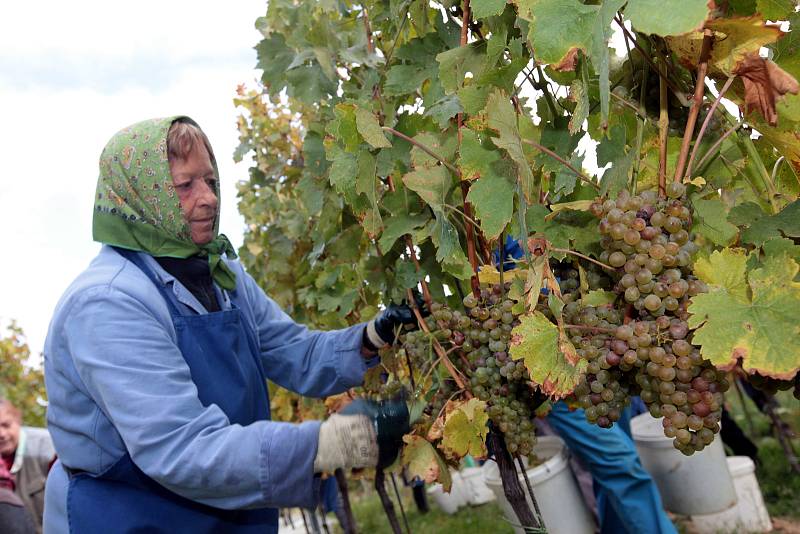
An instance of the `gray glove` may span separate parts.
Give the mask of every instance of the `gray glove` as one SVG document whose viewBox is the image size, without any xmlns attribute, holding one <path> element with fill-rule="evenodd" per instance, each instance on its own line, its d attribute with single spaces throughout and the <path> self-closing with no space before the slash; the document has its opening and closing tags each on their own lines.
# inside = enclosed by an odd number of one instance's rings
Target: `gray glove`
<svg viewBox="0 0 800 534">
<path fill-rule="evenodd" d="M 368 416 L 362 414 L 354 415 L 345 415 L 333 414 L 325 421 L 321 423 L 319 434 L 318 450 L 314 462 L 314 472 L 332 472 L 339 468 L 347 469 L 356 468 L 375 467 L 378 463 L 378 455 L 379 451 L 374 424 Z"/>
</svg>

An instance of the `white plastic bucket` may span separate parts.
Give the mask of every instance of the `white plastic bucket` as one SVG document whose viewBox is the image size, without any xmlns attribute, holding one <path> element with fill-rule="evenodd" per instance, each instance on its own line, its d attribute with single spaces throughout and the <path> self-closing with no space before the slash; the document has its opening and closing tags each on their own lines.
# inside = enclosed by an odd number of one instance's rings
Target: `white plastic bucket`
<svg viewBox="0 0 800 534">
<path fill-rule="evenodd" d="M 671 439 L 664 436 L 661 420 L 653 418 L 648 412 L 635 417 L 631 421 L 631 431 L 644 468 L 651 474 L 659 489 L 665 508 L 672 512 L 684 515 L 708 514 L 723 511 L 736 504 L 737 499 L 732 478 L 725 457 L 725 453 L 719 436 L 701 452 L 687 457 L 674 448 Z"/>
<path fill-rule="evenodd" d="M 555 436 L 543 436 L 538 438 L 534 451 L 542 463 L 526 471 L 549 534 L 593 534 L 595 530 L 594 520 L 586 506 L 568 463 L 568 455 L 563 441 Z M 506 519 L 513 525 L 518 525 L 518 519 L 504 493 L 497 464 L 493 461 L 487 461 L 482 468 L 486 484 L 495 495 Z M 527 495 L 524 478 L 520 473 L 519 479 Z M 522 528 L 514 526 L 515 533 L 523 534 Z M 528 497 L 528 504 L 533 511 L 533 504 Z"/>
<path fill-rule="evenodd" d="M 459 472 L 464 482 L 464 487 L 467 492 L 467 500 L 469 505 L 480 505 L 492 501 L 496 499 L 495 495 L 489 487 L 485 483 L 483 475 L 483 469 L 480 467 L 467 467 Z"/>
<path fill-rule="evenodd" d="M 772 528 L 771 520 L 765 506 L 761 492 L 755 474 L 755 466 L 750 458 L 743 456 L 727 457 L 728 468 L 733 478 L 738 503 L 726 510 L 712 514 L 703 514 L 691 516 L 692 529 L 699 534 L 713 534 L 719 532 L 769 532 Z"/>
<path fill-rule="evenodd" d="M 450 471 L 452 484 L 450 493 L 445 492 L 441 484 L 434 484 L 427 489 L 427 494 L 432 497 L 439 508 L 446 513 L 452 515 L 461 507 L 466 505 L 469 501 L 470 491 L 466 483 L 458 472 Z"/>
</svg>

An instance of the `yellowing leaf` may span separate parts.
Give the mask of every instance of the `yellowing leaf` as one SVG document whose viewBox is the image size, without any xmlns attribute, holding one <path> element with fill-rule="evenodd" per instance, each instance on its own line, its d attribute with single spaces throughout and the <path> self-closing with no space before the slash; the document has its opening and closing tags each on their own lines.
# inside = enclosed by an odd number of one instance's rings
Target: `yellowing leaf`
<svg viewBox="0 0 800 534">
<path fill-rule="evenodd" d="M 794 260 L 784 254 L 766 257 L 762 266 L 747 270 L 747 257 L 742 249 L 724 249 L 713 253 L 708 260 L 700 259 L 696 265 L 696 274 L 709 285 L 709 292 L 693 297 L 689 309 L 689 326 L 696 329 L 692 342 L 701 347 L 701 354 L 719 368 L 730 369 L 740 360 L 744 370 L 780 379 L 792 379 L 800 367 L 800 324 L 797 319 L 797 312 L 800 307 L 800 283 L 793 281 L 800 268 Z"/>
<path fill-rule="evenodd" d="M 775 26 L 768 26 L 760 16 L 756 15 L 749 17 L 740 17 L 716 19 L 707 23 L 706 28 L 713 30 L 715 34 L 715 38 L 709 63 L 709 73 L 713 75 L 730 76 L 735 72 L 739 63 L 752 53 L 758 53 L 761 47 L 774 42 L 784 34 Z M 666 38 L 669 46 L 678 56 L 684 65 L 693 70 L 697 64 L 702 46 L 703 32 L 693 32 L 685 35 Z"/>
<path fill-rule="evenodd" d="M 434 447 L 422 437 L 413 435 L 407 435 L 403 437 L 404 444 L 401 459 L 402 464 L 407 467 L 410 477 L 418 477 L 427 483 L 440 482 L 446 491 L 450 491 L 452 482 L 448 468 Z"/>
<path fill-rule="evenodd" d="M 474 457 L 479 458 L 486 456 L 485 438 L 488 432 L 487 422 L 486 403 L 476 398 L 473 398 L 465 402 L 458 404 L 447 417 L 444 425 L 442 442 L 440 446 L 448 456 L 455 458 L 461 458 L 469 454 Z"/>
<path fill-rule="evenodd" d="M 483 285 L 490 285 L 499 284 L 501 280 L 499 271 L 492 265 L 482 265 L 478 274 L 479 282 Z M 503 272 L 503 278 L 507 283 L 515 278 L 525 279 L 527 276 L 527 269 L 511 269 Z"/>
<path fill-rule="evenodd" d="M 513 359 L 524 361 L 533 382 L 539 386 L 542 392 L 555 398 L 563 398 L 572 392 L 580 379 L 586 365 L 585 360 L 579 359 L 573 346 L 559 331 L 556 325 L 540 312 L 536 312 L 521 317 L 521 323 L 513 329 L 510 345 L 510 353 Z M 573 365 L 569 360 L 577 361 L 577 365 Z"/>
<path fill-rule="evenodd" d="M 377 118 L 371 111 L 359 108 L 355 112 L 357 129 L 363 138 L 374 148 L 388 148 L 392 146 L 382 130 Z"/>
</svg>

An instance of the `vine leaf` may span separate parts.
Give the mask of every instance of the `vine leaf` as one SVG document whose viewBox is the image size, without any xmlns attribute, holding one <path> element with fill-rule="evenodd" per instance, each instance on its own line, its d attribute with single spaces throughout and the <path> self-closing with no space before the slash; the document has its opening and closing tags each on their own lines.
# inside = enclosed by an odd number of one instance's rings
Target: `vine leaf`
<svg viewBox="0 0 800 534">
<path fill-rule="evenodd" d="M 476 458 L 481 458 L 486 456 L 485 440 L 488 432 L 487 422 L 486 403 L 476 398 L 472 398 L 465 402 L 458 403 L 447 416 L 444 424 L 442 441 L 440 446 L 450 458 L 462 458 L 468 454 Z"/>
<path fill-rule="evenodd" d="M 514 188 L 505 177 L 489 174 L 472 184 L 466 199 L 472 204 L 480 221 L 481 227 L 488 240 L 494 239 L 501 234 L 511 219 L 513 211 Z"/>
<path fill-rule="evenodd" d="M 465 45 L 437 54 L 436 59 L 439 63 L 439 80 L 446 94 L 451 94 L 457 91 L 462 85 L 467 72 L 471 72 L 475 78 L 479 78 L 485 69 L 484 56 L 486 46 L 484 41 Z"/>
<path fill-rule="evenodd" d="M 786 20 L 789 16 L 789 15 L 794 13 L 796 4 L 795 0 L 757 0 L 757 11 L 767 20 Z"/>
<path fill-rule="evenodd" d="M 406 234 L 409 234 L 426 223 L 430 218 L 423 214 L 411 215 L 403 214 L 388 218 L 380 238 L 378 242 L 381 249 L 387 251 L 393 246 L 396 240 Z"/>
<path fill-rule="evenodd" d="M 713 253 L 708 259 L 697 260 L 694 271 L 710 288 L 709 292 L 693 297 L 689 309 L 689 327 L 696 329 L 692 342 L 700 346 L 702 356 L 719 368 L 730 369 L 741 359 L 743 370 L 780 379 L 792 379 L 800 365 L 800 326 L 795 313 L 800 305 L 800 283 L 793 281 L 800 268 L 796 262 L 785 255 L 767 256 L 761 267 L 747 269 L 748 256 L 743 249 L 724 249 Z"/>
<path fill-rule="evenodd" d="M 800 199 L 787 206 L 776 215 L 768 216 L 755 203 L 745 203 L 733 209 L 729 215 L 729 221 L 740 226 L 748 227 L 742 232 L 742 242 L 762 246 L 768 240 L 777 237 L 800 237 Z"/>
<path fill-rule="evenodd" d="M 596 307 L 614 303 L 617 297 L 615 293 L 599 289 L 590 291 L 580 300 L 584 306 L 594 306 Z"/>
<path fill-rule="evenodd" d="M 377 192 L 376 159 L 367 149 L 360 151 L 357 159 L 358 173 L 355 190 L 357 194 L 364 194 L 369 201 L 370 208 L 358 214 L 368 235 L 372 238 L 378 235 L 383 225 L 378 203 Z"/>
<path fill-rule="evenodd" d="M 401 463 L 406 466 L 410 477 L 418 477 L 427 483 L 440 482 L 446 492 L 450 492 L 452 480 L 448 469 L 444 461 L 430 442 L 419 436 L 413 435 L 407 435 L 402 438 L 405 444 L 402 452 Z"/>
<path fill-rule="evenodd" d="M 419 168 L 403 176 L 403 182 L 405 186 L 419 195 L 435 211 L 441 211 L 452 182 L 450 174 L 446 168 L 442 166 L 436 166 L 427 168 Z"/>
<path fill-rule="evenodd" d="M 637 31 L 647 34 L 655 34 L 661 36 L 667 36 L 684 34 L 701 28 L 709 13 L 709 8 L 707 0 L 636 0 L 627 4 L 625 15 Z"/>
<path fill-rule="evenodd" d="M 514 360 L 523 360 L 530 374 L 532 381 L 540 387 L 543 393 L 555 398 L 563 398 L 572 392 L 579 381 L 586 366 L 585 360 L 580 359 L 571 342 L 559 332 L 559 328 L 540 312 L 536 311 L 520 317 L 521 323 L 513 329 L 510 345 L 510 354 Z M 577 361 L 573 365 L 569 360 Z"/>
<path fill-rule="evenodd" d="M 392 146 L 382 130 L 377 118 L 371 111 L 359 108 L 355 110 L 355 117 L 357 129 L 366 142 L 370 144 L 373 148 L 389 148 Z"/>
<path fill-rule="evenodd" d="M 727 77 L 735 74 L 738 66 L 746 57 L 753 53 L 758 53 L 761 47 L 773 43 L 784 34 L 778 27 L 767 25 L 759 14 L 751 17 L 738 17 L 712 20 L 706 23 L 706 28 L 713 30 L 716 37 L 709 62 L 709 72 L 714 75 Z M 675 37 L 667 37 L 668 46 L 677 54 L 684 66 L 693 69 L 696 65 L 702 46 L 703 32 L 693 32 L 688 34 Z"/>
<path fill-rule="evenodd" d="M 537 0 L 530 7 L 534 21 L 530 24 L 528 36 L 533 46 L 536 62 L 550 64 L 556 71 L 571 71 L 575 68 L 578 50 L 589 51 L 592 44 L 592 37 L 599 6 L 585 5 L 577 0 Z"/>
<path fill-rule="evenodd" d="M 576 104 L 575 108 L 569 123 L 569 130 L 570 134 L 574 135 L 581 131 L 584 121 L 589 117 L 589 99 L 586 86 L 581 79 L 574 79 L 570 87 L 569 99 Z"/>
<path fill-rule="evenodd" d="M 749 113 L 753 110 L 758 110 L 767 122 L 772 126 L 777 125 L 778 115 L 775 104 L 788 93 L 797 94 L 800 87 L 797 80 L 773 62 L 761 57 L 758 52 L 753 52 L 741 60 L 736 69 L 736 74 L 742 78 L 744 84 L 745 98 L 745 114 Z"/>
<path fill-rule="evenodd" d="M 726 207 L 719 198 L 715 198 L 707 200 L 695 200 L 692 204 L 695 210 L 696 219 L 695 228 L 701 234 L 717 245 L 726 246 L 732 243 L 738 234 L 738 228 L 732 224 L 727 219 Z"/>
<path fill-rule="evenodd" d="M 361 143 L 361 137 L 358 130 L 356 118 L 356 110 L 355 105 L 348 103 L 339 103 L 334 109 L 335 118 L 327 125 L 326 130 L 335 140 L 343 145 L 345 150 L 353 153 L 357 151 Z"/>
<path fill-rule="evenodd" d="M 485 18 L 502 14 L 505 8 L 506 0 L 472 0 L 470 4 L 473 17 L 477 19 Z"/>
<path fill-rule="evenodd" d="M 461 171 L 461 178 L 464 180 L 474 180 L 483 176 L 493 174 L 491 167 L 494 162 L 500 159 L 500 155 L 497 150 L 492 150 L 483 146 L 480 142 L 476 133 L 472 130 L 467 128 L 462 128 L 462 141 L 459 154 L 458 164 Z"/>
<path fill-rule="evenodd" d="M 485 110 L 488 120 L 489 127 L 498 133 L 499 137 L 493 139 L 494 145 L 507 151 L 509 155 L 516 164 L 519 172 L 523 193 L 528 203 L 533 203 L 535 199 L 535 186 L 533 174 L 524 153 L 516 114 L 506 94 L 502 91 L 497 90 L 490 94 Z"/>
</svg>

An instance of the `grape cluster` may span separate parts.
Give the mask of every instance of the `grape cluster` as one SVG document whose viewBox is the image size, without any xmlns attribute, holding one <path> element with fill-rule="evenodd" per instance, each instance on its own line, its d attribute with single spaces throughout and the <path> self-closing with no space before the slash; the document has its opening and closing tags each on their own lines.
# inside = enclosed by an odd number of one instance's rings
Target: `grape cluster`
<svg viewBox="0 0 800 534">
<path fill-rule="evenodd" d="M 535 410 L 529 384 L 531 380 L 523 361 L 515 361 L 509 356 L 508 347 L 512 330 L 519 322 L 516 314 L 512 310 L 515 302 L 503 296 L 510 286 L 495 285 L 482 289 L 478 297 L 470 294 L 463 298 L 464 313 L 434 302 L 431 316 L 438 326 L 437 337 L 444 346 L 455 349 L 450 359 L 469 380 L 469 388 L 473 395 L 487 403 L 487 412 L 494 425 L 503 433 L 509 453 L 526 455 L 531 454 L 535 440 L 534 426 Z"/>
<path fill-rule="evenodd" d="M 596 201 L 590 209 L 600 220 L 598 225 L 603 251 L 598 259 L 617 269 L 612 275 L 613 291 L 619 295 L 617 302 L 618 310 L 604 310 L 600 316 L 595 308 L 587 307 L 570 310 L 568 305 L 564 311 L 572 314 L 568 322 L 576 326 L 570 333 L 579 352 L 588 362 L 585 380 L 577 386 L 575 394 L 589 421 L 606 428 L 616 421 L 631 395 L 640 395 L 653 417 L 663 417 L 664 434 L 672 439 L 676 448 L 686 455 L 701 450 L 713 440 L 714 434 L 718 432 L 724 393 L 730 385 L 723 374 L 716 370 L 691 343 L 691 332 L 687 324 L 689 298 L 707 290 L 704 283 L 691 275 L 692 256 L 697 250 L 689 235 L 693 215 L 683 200 L 686 188 L 678 182 L 667 186 L 667 199 L 659 199 L 652 191 L 633 196 L 623 190 L 615 200 Z"/>
</svg>

